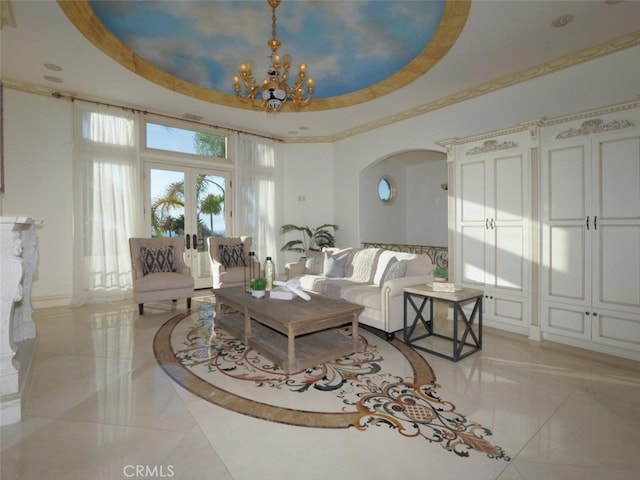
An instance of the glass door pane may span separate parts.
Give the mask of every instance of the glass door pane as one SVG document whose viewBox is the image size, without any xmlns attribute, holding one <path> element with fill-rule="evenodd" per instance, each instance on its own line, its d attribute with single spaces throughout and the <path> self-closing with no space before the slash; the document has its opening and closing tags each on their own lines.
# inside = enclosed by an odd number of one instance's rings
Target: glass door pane
<svg viewBox="0 0 640 480">
<path fill-rule="evenodd" d="M 226 236 L 229 217 L 228 197 L 229 173 L 187 166 L 170 167 L 158 164 L 147 163 L 145 168 L 147 183 L 147 208 L 151 237 L 185 237 L 185 263 L 190 267 L 195 283 L 195 288 L 211 288 L 212 284 L 210 261 L 207 245 L 207 238 L 211 236 Z"/>
<path fill-rule="evenodd" d="M 190 252 L 192 271 L 196 284 L 205 287 L 211 287 L 212 281 L 209 256 L 207 245 L 207 238 L 211 236 L 226 236 L 227 229 L 225 196 L 228 182 L 224 174 L 205 173 L 199 170 L 194 173 L 194 189 L 196 210 L 194 220 L 195 244 Z"/>
<path fill-rule="evenodd" d="M 153 168 L 149 170 L 150 204 L 151 237 L 168 237 L 185 236 L 185 207 L 184 202 L 185 172 Z"/>
</svg>

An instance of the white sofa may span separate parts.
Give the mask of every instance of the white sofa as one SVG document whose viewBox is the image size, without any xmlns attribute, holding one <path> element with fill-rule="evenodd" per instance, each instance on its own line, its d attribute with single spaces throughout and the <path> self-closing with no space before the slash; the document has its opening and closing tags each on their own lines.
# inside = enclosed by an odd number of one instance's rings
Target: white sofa
<svg viewBox="0 0 640 480">
<path fill-rule="evenodd" d="M 388 338 L 393 338 L 394 333 L 403 328 L 403 289 L 407 286 L 433 281 L 433 265 L 428 255 L 397 252 L 378 248 L 346 249 L 331 248 L 318 252 L 307 252 L 307 257 L 296 262 L 286 264 L 285 269 L 287 279 L 298 278 L 304 290 L 341 298 L 366 307 L 358 320 L 362 323 L 386 332 Z M 402 263 L 406 268 L 402 277 Z"/>
</svg>

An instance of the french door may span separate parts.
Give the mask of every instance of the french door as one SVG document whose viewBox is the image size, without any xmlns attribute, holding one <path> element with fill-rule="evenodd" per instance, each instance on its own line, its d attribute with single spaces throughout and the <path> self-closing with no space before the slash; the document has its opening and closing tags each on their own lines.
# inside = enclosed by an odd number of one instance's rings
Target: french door
<svg viewBox="0 0 640 480">
<path fill-rule="evenodd" d="M 191 166 L 179 166 L 150 162 L 145 162 L 145 218 L 152 237 L 185 237 L 185 262 L 190 267 L 196 288 L 210 288 L 213 284 L 207 247 L 207 238 L 211 236 L 225 236 L 229 233 L 231 192 L 230 173 L 224 171 Z"/>
</svg>

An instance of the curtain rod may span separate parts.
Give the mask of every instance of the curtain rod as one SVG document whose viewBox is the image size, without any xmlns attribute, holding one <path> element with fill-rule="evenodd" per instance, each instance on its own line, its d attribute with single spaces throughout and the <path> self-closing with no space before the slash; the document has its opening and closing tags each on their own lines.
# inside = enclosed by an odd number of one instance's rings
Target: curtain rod
<svg viewBox="0 0 640 480">
<path fill-rule="evenodd" d="M 71 95 L 65 95 L 59 92 L 51 92 L 51 96 L 55 98 L 68 100 L 73 103 L 75 100 L 94 104 L 99 106 L 103 106 L 113 108 L 119 108 L 126 111 L 130 111 L 134 113 L 149 114 L 164 118 L 202 125 L 223 130 L 230 131 L 235 133 L 251 135 L 257 137 L 275 141 L 282 142 L 282 140 L 280 139 L 264 135 L 211 124 L 183 118 L 175 116 L 136 108 L 123 105 L 113 104 Z"/>
<path fill-rule="evenodd" d="M 245 134 L 278 142 L 283 142 L 282 138 L 277 138 L 264 135 L 208 123 L 200 122 L 166 114 L 149 111 L 123 105 L 114 104 L 81 97 L 70 94 L 65 94 L 58 91 L 53 91 L 36 86 L 10 81 L 3 80 L 2 82 L 5 88 L 52 97 L 58 99 L 67 100 L 73 102 L 77 100 L 101 106 L 117 108 L 135 113 L 150 114 L 160 117 L 216 128 L 240 134 Z"/>
</svg>

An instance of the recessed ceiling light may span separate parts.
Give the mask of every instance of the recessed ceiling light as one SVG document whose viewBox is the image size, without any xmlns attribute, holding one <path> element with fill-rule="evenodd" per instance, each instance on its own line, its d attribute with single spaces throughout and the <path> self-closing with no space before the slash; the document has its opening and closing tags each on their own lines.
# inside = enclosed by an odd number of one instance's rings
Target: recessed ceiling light
<svg viewBox="0 0 640 480">
<path fill-rule="evenodd" d="M 607 4 L 611 5 L 623 2 L 625 0 L 605 0 L 605 4 Z"/>
<path fill-rule="evenodd" d="M 299 129 L 302 130 L 307 130 L 310 128 L 307 126 L 300 126 Z"/>
<path fill-rule="evenodd" d="M 558 17 L 552 21 L 550 25 L 553 27 L 563 27 L 570 23 L 573 19 L 575 17 L 571 14 L 566 14 Z"/>
<path fill-rule="evenodd" d="M 63 80 L 57 77 L 53 76 L 46 75 L 46 76 L 42 77 L 46 80 L 50 82 L 57 83 L 63 83 Z"/>
<path fill-rule="evenodd" d="M 44 67 L 52 71 L 60 71 L 64 70 L 59 66 L 55 64 L 49 63 L 45 64 L 44 63 Z"/>
<path fill-rule="evenodd" d="M 296 131 L 288 131 L 287 133 L 291 135 L 296 135 L 299 133 Z"/>
</svg>

